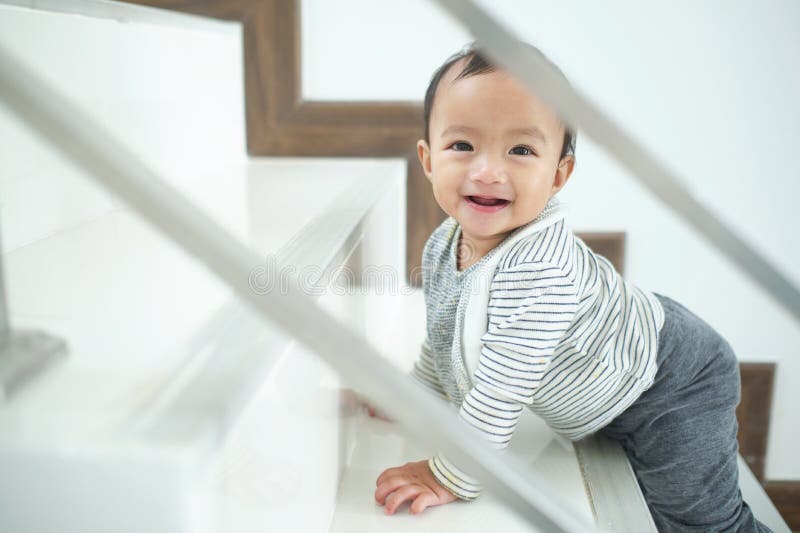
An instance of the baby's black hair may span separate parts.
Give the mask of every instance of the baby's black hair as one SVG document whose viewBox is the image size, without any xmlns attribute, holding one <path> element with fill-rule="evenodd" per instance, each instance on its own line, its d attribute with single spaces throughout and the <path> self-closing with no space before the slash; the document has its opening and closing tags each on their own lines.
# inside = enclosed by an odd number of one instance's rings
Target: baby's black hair
<svg viewBox="0 0 800 533">
<path fill-rule="evenodd" d="M 468 58 L 467 63 L 455 79 L 456 80 L 495 71 L 497 68 L 480 50 L 477 43 L 473 42 L 460 51 L 449 57 L 434 73 L 425 94 L 424 107 L 424 138 L 430 145 L 429 128 L 432 109 L 437 89 L 445 73 L 456 63 L 462 59 Z M 575 131 L 565 124 L 565 131 L 560 159 L 569 155 L 574 155 L 577 136 Z M 558 67 L 548 60 L 551 66 L 567 81 L 566 77 Z M 529 43 L 523 43 L 527 46 L 546 58 L 540 50 Z"/>
</svg>

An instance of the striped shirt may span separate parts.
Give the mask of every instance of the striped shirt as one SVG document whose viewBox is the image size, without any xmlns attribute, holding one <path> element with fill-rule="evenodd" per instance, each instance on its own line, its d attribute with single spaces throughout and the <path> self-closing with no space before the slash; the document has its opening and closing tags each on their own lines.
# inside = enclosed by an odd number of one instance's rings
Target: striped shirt
<svg viewBox="0 0 800 533">
<path fill-rule="evenodd" d="M 516 230 L 482 259 L 461 272 L 457 268 L 457 253 L 461 230 L 455 219 L 447 218 L 428 239 L 423 252 L 423 284 L 427 313 L 427 337 L 411 374 L 437 394 L 460 407 L 459 415 L 499 449 L 507 447 L 524 405 L 543 418 L 554 431 L 574 441 L 605 427 L 650 387 L 655 376 L 658 336 L 663 320 L 663 310 L 655 296 L 626 282 L 606 259 L 594 253 L 569 228 L 564 218 L 554 215 L 551 203 L 535 221 Z M 489 268 L 487 327 L 480 339 L 480 349 L 472 361 L 463 347 L 462 332 L 464 317 L 474 284 L 485 263 Z M 480 492 L 480 483 L 439 454 L 428 462 L 438 481 L 461 499 L 474 499 Z M 526 235 L 525 228 L 535 223 L 542 228 Z"/>
</svg>

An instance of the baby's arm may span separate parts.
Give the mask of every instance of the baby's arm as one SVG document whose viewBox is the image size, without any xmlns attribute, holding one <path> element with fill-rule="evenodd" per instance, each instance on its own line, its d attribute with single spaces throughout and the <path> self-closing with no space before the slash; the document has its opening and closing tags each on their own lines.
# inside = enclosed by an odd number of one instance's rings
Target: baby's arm
<svg viewBox="0 0 800 533">
<path fill-rule="evenodd" d="M 376 482 L 375 500 L 385 507 L 385 513 L 391 515 L 406 501 L 410 501 L 410 512 L 416 515 L 428 507 L 452 502 L 458 499 L 469 500 L 475 499 L 479 494 L 481 489 L 478 481 L 462 471 L 446 459 L 443 455 L 439 454 L 432 459 L 408 463 L 402 466 L 388 469 L 382 472 Z M 523 407 L 513 402 L 505 402 L 509 409 L 515 414 L 514 425 Z M 470 397 L 482 394 L 478 391 L 483 387 L 475 387 L 470 393 Z M 508 428 L 508 440 L 513 429 L 513 425 Z M 487 396 L 487 402 L 496 403 L 492 400 Z M 462 419 L 464 409 L 462 404 Z M 502 412 L 504 407 L 497 410 Z"/>
<path fill-rule="evenodd" d="M 532 404 L 534 395 L 559 342 L 565 334 L 578 308 L 577 289 L 557 265 L 526 264 L 498 273 L 492 283 L 489 308 L 490 322 L 489 330 L 482 338 L 483 344 L 473 387 L 464 399 L 459 412 L 462 419 L 477 430 L 499 450 L 508 446 L 522 411 L 522 406 Z M 481 486 L 477 479 L 464 472 L 442 455 L 438 454 L 428 462 L 438 482 L 460 498 L 466 500 L 474 499 L 480 494 Z"/>
<path fill-rule="evenodd" d="M 444 455 L 439 454 L 429 460 L 409 463 L 399 467 L 388 469 L 381 473 L 376 482 L 375 500 L 381 505 L 385 505 L 385 514 L 392 514 L 405 501 L 411 501 L 410 513 L 415 514 L 422 512 L 426 507 L 448 503 L 458 499 L 473 500 L 479 496 L 481 489 L 479 481 L 452 464 Z M 494 388 L 478 383 L 467 395 L 460 409 L 460 415 L 466 422 L 482 431 L 499 448 L 505 448 L 508 444 L 522 410 L 521 402 L 513 401 Z M 439 391 L 444 394 L 436 379 Z"/>
<path fill-rule="evenodd" d="M 503 449 L 508 446 L 522 411 L 522 404 L 510 399 L 500 392 L 482 383 L 477 383 L 466 396 L 459 412 L 460 417 L 466 422 L 477 429 L 498 449 Z M 439 453 L 429 460 L 429 467 L 437 481 L 461 500 L 472 500 L 478 497 L 481 491 L 480 482 L 449 461 L 443 454 Z"/>
</svg>

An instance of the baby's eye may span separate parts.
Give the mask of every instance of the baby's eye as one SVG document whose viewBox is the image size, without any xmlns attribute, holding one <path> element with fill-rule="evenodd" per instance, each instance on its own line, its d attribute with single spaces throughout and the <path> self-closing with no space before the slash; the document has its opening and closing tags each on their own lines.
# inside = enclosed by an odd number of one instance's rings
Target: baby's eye
<svg viewBox="0 0 800 533">
<path fill-rule="evenodd" d="M 472 151 L 472 147 L 469 143 L 461 141 L 459 141 L 454 143 L 450 147 L 456 151 Z"/>
<path fill-rule="evenodd" d="M 535 154 L 531 148 L 527 146 L 521 145 L 513 148 L 512 148 L 510 152 L 515 155 L 535 155 Z"/>
</svg>

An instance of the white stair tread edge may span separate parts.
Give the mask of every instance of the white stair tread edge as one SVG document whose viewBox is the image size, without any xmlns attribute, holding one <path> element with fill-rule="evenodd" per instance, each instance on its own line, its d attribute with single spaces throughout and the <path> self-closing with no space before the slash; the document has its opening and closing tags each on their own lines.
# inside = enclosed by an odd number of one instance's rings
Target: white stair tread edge
<svg viewBox="0 0 800 533">
<path fill-rule="evenodd" d="M 574 443 L 577 456 L 596 519 L 599 525 L 617 533 L 658 533 L 632 468 L 624 451 L 618 443 L 600 434 L 595 434 Z"/>
</svg>

